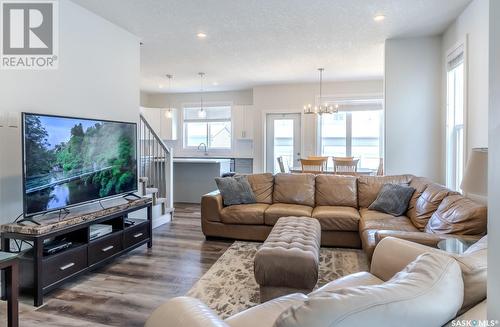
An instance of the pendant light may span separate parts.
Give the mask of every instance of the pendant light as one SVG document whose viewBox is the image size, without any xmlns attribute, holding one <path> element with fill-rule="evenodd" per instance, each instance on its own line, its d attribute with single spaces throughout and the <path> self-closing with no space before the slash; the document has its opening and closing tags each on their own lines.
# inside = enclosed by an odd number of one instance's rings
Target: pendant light
<svg viewBox="0 0 500 327">
<path fill-rule="evenodd" d="M 172 117 L 172 113 L 171 100 L 169 96 L 169 102 L 167 111 L 165 113 L 165 117 L 169 119 L 173 118 Z M 171 81 L 174 75 L 168 74 L 165 76 L 168 78 L 169 82 L 169 88 L 168 93 L 170 93 L 171 89 Z"/>
<path fill-rule="evenodd" d="M 304 114 L 320 114 L 318 115 L 337 113 L 338 111 L 338 105 L 333 106 L 331 105 L 327 105 L 325 102 L 323 105 L 322 90 L 322 77 L 324 69 L 325 68 L 318 68 L 319 74 L 319 105 L 312 107 L 312 105 L 310 104 L 304 106 Z"/>
<path fill-rule="evenodd" d="M 205 74 L 206 73 L 201 72 L 197 74 L 200 76 L 200 109 L 198 112 L 198 118 L 205 119 L 207 114 L 203 107 L 203 91 L 204 93 L 203 85 L 203 81 Z"/>
</svg>

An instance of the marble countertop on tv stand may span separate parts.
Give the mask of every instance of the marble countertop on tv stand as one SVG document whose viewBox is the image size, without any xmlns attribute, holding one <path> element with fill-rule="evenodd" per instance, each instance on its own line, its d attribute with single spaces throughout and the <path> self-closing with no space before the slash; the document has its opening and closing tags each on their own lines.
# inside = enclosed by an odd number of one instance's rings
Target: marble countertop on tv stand
<svg viewBox="0 0 500 327">
<path fill-rule="evenodd" d="M 121 197 L 103 201 L 104 210 L 98 203 L 94 203 L 77 207 L 70 208 L 70 213 L 59 215 L 59 211 L 54 212 L 41 216 L 35 217 L 35 220 L 41 225 L 36 225 L 28 222 L 20 224 L 16 223 L 5 224 L 0 226 L 0 232 L 6 232 L 30 235 L 43 235 L 65 227 L 95 220 L 108 215 L 118 212 L 123 211 L 135 206 L 139 206 L 150 202 L 152 198 L 144 198 L 133 200 L 126 200 Z"/>
</svg>

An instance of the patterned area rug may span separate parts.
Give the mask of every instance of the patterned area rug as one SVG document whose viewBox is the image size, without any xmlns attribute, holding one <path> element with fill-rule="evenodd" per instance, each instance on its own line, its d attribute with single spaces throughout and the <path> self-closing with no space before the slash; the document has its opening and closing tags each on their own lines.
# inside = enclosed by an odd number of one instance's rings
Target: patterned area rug
<svg viewBox="0 0 500 327">
<path fill-rule="evenodd" d="M 238 241 L 233 244 L 191 289 L 186 295 L 200 299 L 223 318 L 228 317 L 260 303 L 259 294 L 259 287 L 254 278 L 253 269 L 253 260 L 258 247 L 263 243 L 244 242 Z M 320 255 L 320 264 L 319 279 L 316 288 L 340 277 L 356 272 L 368 270 L 368 259 L 362 250 L 333 248 L 321 248 Z"/>
</svg>

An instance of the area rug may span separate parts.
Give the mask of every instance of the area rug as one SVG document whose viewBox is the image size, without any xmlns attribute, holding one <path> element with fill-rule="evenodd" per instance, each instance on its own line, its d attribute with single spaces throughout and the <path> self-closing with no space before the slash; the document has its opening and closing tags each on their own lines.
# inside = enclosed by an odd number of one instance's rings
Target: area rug
<svg viewBox="0 0 500 327">
<path fill-rule="evenodd" d="M 258 248 L 262 243 L 236 241 L 228 249 L 189 291 L 186 295 L 200 299 L 223 318 L 228 317 L 260 303 L 259 294 L 259 287 L 254 278 L 253 271 L 253 259 Z M 363 250 L 332 248 L 321 248 L 320 255 L 320 261 L 319 278 L 316 288 L 320 287 L 331 281 L 343 276 L 368 269 L 368 260 Z"/>
</svg>

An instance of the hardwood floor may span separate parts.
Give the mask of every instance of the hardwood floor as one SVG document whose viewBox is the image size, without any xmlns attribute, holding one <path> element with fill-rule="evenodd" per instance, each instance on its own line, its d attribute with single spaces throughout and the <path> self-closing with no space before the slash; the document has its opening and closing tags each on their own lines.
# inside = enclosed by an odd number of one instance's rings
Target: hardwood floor
<svg viewBox="0 0 500 327">
<path fill-rule="evenodd" d="M 74 327 L 87 326 L 142 326 L 149 315 L 154 309 L 169 298 L 184 295 L 203 274 L 210 268 L 233 242 L 227 241 L 206 241 L 201 231 L 199 205 L 185 204 L 177 204 L 173 222 L 154 229 L 153 248 L 149 249 L 143 246 L 99 269 L 63 286 L 45 297 L 45 304 L 38 308 L 32 307 L 32 298 L 23 298 L 20 307 L 20 326 L 70 326 Z M 0 301 L 0 326 L 6 326 L 5 315 L 5 303 Z"/>
</svg>

